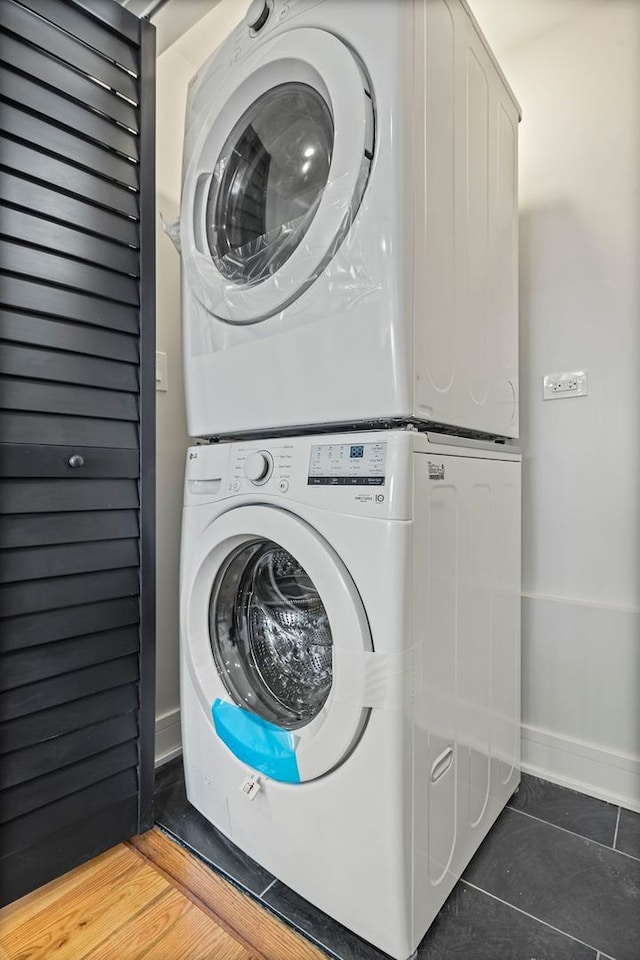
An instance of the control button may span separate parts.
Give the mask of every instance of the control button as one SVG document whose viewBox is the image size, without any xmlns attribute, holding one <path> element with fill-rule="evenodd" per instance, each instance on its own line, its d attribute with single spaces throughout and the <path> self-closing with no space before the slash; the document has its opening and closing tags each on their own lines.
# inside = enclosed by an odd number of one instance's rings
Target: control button
<svg viewBox="0 0 640 960">
<path fill-rule="evenodd" d="M 270 13 L 270 8 L 267 0 L 253 0 L 246 15 L 245 21 L 250 29 L 257 33 L 263 28 L 267 21 Z"/>
<path fill-rule="evenodd" d="M 281 479 L 279 482 L 279 488 L 280 492 L 284 493 L 288 491 L 289 487 L 289 481 L 285 479 Z"/>
<path fill-rule="evenodd" d="M 244 474 L 253 484 L 260 484 L 266 482 L 270 475 L 273 467 L 271 457 L 267 452 L 261 451 L 250 454 L 246 459 L 244 466 Z"/>
<path fill-rule="evenodd" d="M 241 489 L 240 488 L 240 481 L 238 480 L 234 480 L 232 484 L 232 489 L 235 493 L 236 492 Z"/>
</svg>

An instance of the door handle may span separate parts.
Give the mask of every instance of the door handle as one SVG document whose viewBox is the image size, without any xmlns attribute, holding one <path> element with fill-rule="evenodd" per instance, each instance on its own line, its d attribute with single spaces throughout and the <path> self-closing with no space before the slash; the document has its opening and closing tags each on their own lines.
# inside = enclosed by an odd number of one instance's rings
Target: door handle
<svg viewBox="0 0 640 960">
<path fill-rule="evenodd" d="M 432 783 L 437 782 L 447 771 L 450 767 L 453 761 L 453 748 L 450 746 L 445 749 L 436 759 L 433 764 L 431 770 L 431 779 Z"/>
<path fill-rule="evenodd" d="M 84 459 L 80 454 L 75 454 L 70 456 L 68 460 L 68 465 L 72 468 L 78 468 L 84 466 Z"/>
</svg>

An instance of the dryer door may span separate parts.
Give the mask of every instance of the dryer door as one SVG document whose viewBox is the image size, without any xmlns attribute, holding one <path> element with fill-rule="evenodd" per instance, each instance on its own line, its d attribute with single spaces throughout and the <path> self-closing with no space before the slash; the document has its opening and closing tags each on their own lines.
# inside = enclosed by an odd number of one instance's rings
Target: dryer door
<svg viewBox="0 0 640 960">
<path fill-rule="evenodd" d="M 261 45 L 240 67 L 236 67 L 211 104 L 184 180 L 182 215 L 182 251 L 187 281 L 208 312 L 225 321 L 243 324 L 266 320 L 296 299 L 328 264 L 347 232 L 363 197 L 373 152 L 373 105 L 368 83 L 352 52 L 334 36 L 315 29 L 295 29 Z"/>
<path fill-rule="evenodd" d="M 328 543 L 304 521 L 285 511 L 268 506 L 248 506 L 231 510 L 217 519 L 205 531 L 187 565 L 190 573 L 184 586 L 182 634 L 187 664 L 204 709 L 210 715 L 217 735 L 238 758 L 253 769 L 278 781 L 297 782 L 314 779 L 334 768 L 350 754 L 364 727 L 369 712 L 363 701 L 367 652 L 371 656 L 371 638 L 363 605 L 348 572 Z"/>
</svg>

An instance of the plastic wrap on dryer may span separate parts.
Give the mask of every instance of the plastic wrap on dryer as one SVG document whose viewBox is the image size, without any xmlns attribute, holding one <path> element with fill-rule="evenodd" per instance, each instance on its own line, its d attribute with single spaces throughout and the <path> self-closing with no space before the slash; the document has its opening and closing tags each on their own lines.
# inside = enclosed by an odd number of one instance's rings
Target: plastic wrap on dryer
<svg viewBox="0 0 640 960">
<path fill-rule="evenodd" d="M 322 319 L 332 312 L 337 296 L 343 310 L 353 307 L 382 288 L 384 273 L 384 258 L 381 251 L 379 272 L 375 277 L 370 270 L 371 257 L 364 258 L 357 232 L 350 230 L 360 205 L 354 203 L 347 182 L 331 181 L 323 192 L 323 213 L 330 206 L 340 218 L 332 237 L 323 237 L 321 229 L 313 229 L 320 202 L 320 197 L 300 216 L 262 227 L 253 237 L 235 245 L 233 231 L 216 229 L 214 212 L 209 203 L 201 232 L 209 238 L 206 251 L 195 243 L 184 223 L 170 225 L 169 235 L 183 257 L 184 278 L 192 294 L 204 309 L 194 315 L 191 331 L 191 350 L 196 355 L 227 347 L 230 332 L 227 324 L 234 326 L 233 339 L 237 338 L 237 324 L 247 327 L 247 340 L 273 334 L 273 323 L 309 323 Z M 298 308 L 295 303 L 321 275 L 324 281 L 323 296 L 301 303 Z M 223 174 L 218 169 L 211 174 L 208 190 L 213 193 Z M 273 322 L 267 330 L 260 322 L 272 318 Z"/>
<path fill-rule="evenodd" d="M 181 253 L 180 226 L 180 217 L 175 218 L 172 222 L 168 222 L 165 218 L 161 211 L 160 216 L 163 232 L 169 237 L 178 253 Z"/>
<path fill-rule="evenodd" d="M 214 107 L 206 97 L 193 104 L 185 139 L 190 143 L 184 174 L 180 232 L 184 284 L 195 307 L 190 312 L 187 350 L 194 356 L 217 351 L 239 342 L 248 342 L 321 320 L 334 312 L 337 301 L 348 311 L 385 287 L 390 246 L 383 230 L 374 256 L 357 223 L 367 212 L 367 188 L 374 156 L 375 126 L 374 105 L 367 80 L 354 57 L 334 38 L 324 34 L 313 41 L 314 52 L 338 63 L 335 77 L 325 85 L 303 61 L 290 36 L 278 38 L 278 58 L 287 57 L 291 79 L 272 85 L 271 54 L 252 63 L 251 95 L 239 86 L 232 108 L 220 90 Z M 313 285 L 313 296 L 304 296 Z"/>
</svg>

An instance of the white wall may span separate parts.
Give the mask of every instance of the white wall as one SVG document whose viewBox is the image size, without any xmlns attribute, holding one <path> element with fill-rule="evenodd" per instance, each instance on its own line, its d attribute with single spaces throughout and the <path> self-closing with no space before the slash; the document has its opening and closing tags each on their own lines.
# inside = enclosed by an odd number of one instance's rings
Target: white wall
<svg viewBox="0 0 640 960">
<path fill-rule="evenodd" d="M 179 547 L 185 452 L 189 442 L 186 432 L 180 332 L 180 263 L 178 254 L 158 224 L 157 241 L 157 350 L 168 354 L 168 391 L 157 393 L 157 670 L 156 697 L 156 760 L 162 763 L 180 750 L 179 682 L 178 638 L 179 634 Z M 221 0 L 212 10 L 159 57 L 157 63 L 157 148 L 156 152 L 157 210 L 170 223 L 179 213 L 182 139 L 188 82 L 201 64 L 242 16 L 246 7 L 246 0 Z"/>
<path fill-rule="evenodd" d="M 604 0 L 596 6 L 585 4 L 583 14 L 500 56 L 502 65 L 522 105 L 520 181 L 521 424 L 525 450 L 523 485 L 524 524 L 523 531 L 523 761 L 531 771 L 640 810 L 640 282 L 640 4 L 635 0 Z M 542 376 L 548 372 L 587 370 L 590 396 L 550 402 L 542 400 Z"/>
</svg>

